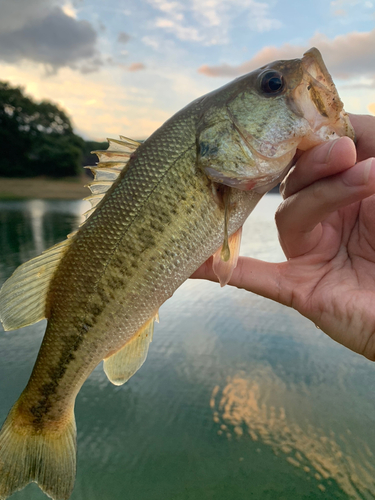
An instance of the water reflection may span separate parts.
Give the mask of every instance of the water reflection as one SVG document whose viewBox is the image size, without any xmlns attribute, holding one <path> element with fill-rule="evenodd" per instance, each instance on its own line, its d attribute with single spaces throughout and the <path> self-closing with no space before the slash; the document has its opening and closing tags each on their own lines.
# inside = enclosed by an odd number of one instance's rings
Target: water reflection
<svg viewBox="0 0 375 500">
<path fill-rule="evenodd" d="M 41 200 L 30 200 L 26 205 L 30 214 L 31 220 L 31 225 L 33 237 L 33 243 L 37 254 L 41 253 L 45 250 L 44 243 L 45 239 L 43 229 L 43 217 L 46 212 L 46 204 Z"/>
<path fill-rule="evenodd" d="M 251 378 L 242 373 L 229 378 L 226 385 L 222 388 L 218 385 L 214 387 L 210 401 L 210 406 L 213 412 L 213 421 L 220 426 L 218 433 L 230 439 L 234 436 L 240 439 L 246 432 L 255 443 L 259 441 L 272 448 L 275 454 L 282 454 L 290 464 L 304 471 L 308 479 L 313 476 L 318 482 L 318 487 L 322 492 L 326 491 L 326 485 L 329 480 L 335 481 L 349 497 L 357 499 L 374 498 L 375 480 L 374 456 L 366 442 L 353 440 L 351 431 L 347 428 L 346 433 L 337 435 L 333 430 L 326 432 L 306 419 L 298 424 L 283 406 L 274 406 L 275 394 L 286 396 L 287 388 L 285 383 L 275 375 L 270 367 L 262 366 L 256 373 L 252 372 Z"/>
<path fill-rule="evenodd" d="M 25 201 L 6 201 L 0 202 L 0 247 L 1 251 L 0 268 L 0 280 L 4 281 L 18 265 L 37 255 L 54 244 L 65 239 L 68 234 L 77 228 L 83 220 L 82 213 L 89 208 L 90 204 L 84 201 L 27 200 Z"/>
<path fill-rule="evenodd" d="M 200 281 L 187 281 L 160 310 L 161 323 L 157 325 L 146 363 L 128 383 L 121 387 L 111 386 L 100 365 L 85 383 L 77 398 L 76 411 L 78 434 L 78 476 L 72 500 L 115 500 L 126 497 L 130 500 L 279 500 L 375 498 L 375 470 L 373 453 L 375 449 L 375 400 L 372 389 L 375 385 L 375 365 L 335 343 L 294 311 L 244 291 Z M 89 208 L 88 203 L 32 200 L 19 202 L 0 202 L 0 281 L 5 280 L 18 265 L 65 238 L 82 220 L 81 214 Z M 45 321 L 16 331 L 0 333 L 0 419 L 4 419 L 9 409 L 27 382 L 45 329 Z M 269 195 L 245 224 L 241 253 L 273 261 L 283 260 L 272 217 L 281 197 Z M 14 500 L 42 500 L 46 498 L 34 484 L 14 495 Z"/>
</svg>

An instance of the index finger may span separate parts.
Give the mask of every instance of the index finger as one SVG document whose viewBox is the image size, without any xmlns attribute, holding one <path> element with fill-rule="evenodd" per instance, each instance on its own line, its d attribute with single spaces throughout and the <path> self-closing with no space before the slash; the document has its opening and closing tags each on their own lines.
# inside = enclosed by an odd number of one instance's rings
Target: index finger
<svg viewBox="0 0 375 500">
<path fill-rule="evenodd" d="M 356 161 L 356 149 L 352 140 L 346 136 L 332 141 L 326 142 L 309 150 L 301 155 L 296 164 L 290 171 L 280 186 L 280 191 L 284 199 L 309 186 L 318 180 L 324 177 L 328 177 L 344 171 L 353 166 Z"/>
</svg>

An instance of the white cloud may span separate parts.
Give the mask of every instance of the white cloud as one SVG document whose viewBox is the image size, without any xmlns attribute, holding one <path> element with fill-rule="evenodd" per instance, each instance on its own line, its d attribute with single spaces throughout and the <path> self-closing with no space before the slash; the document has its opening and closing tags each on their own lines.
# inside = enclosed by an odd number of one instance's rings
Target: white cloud
<svg viewBox="0 0 375 500">
<path fill-rule="evenodd" d="M 179 39 L 185 41 L 201 42 L 205 45 L 224 44 L 229 42 L 229 34 L 238 16 L 247 18 L 249 31 L 262 32 L 280 28 L 282 25 L 280 21 L 272 17 L 269 4 L 251 0 L 191 0 L 190 2 L 158 0 L 147 0 L 155 9 L 162 13 L 164 17 L 157 17 L 155 26 L 164 30 Z"/>
<path fill-rule="evenodd" d="M 158 18 L 155 23 L 156 27 L 163 28 L 172 33 L 178 38 L 183 41 L 200 41 L 204 39 L 199 33 L 197 29 L 191 26 L 184 26 L 178 21 L 173 19 L 163 18 Z"/>
<path fill-rule="evenodd" d="M 77 11 L 73 5 L 70 1 L 68 1 L 61 7 L 63 12 L 68 16 L 74 18 L 72 19 L 77 19 Z"/>
<path fill-rule="evenodd" d="M 160 42 L 155 38 L 147 36 L 146 36 L 141 39 L 144 44 L 151 47 L 155 50 L 158 50 L 160 46 Z"/>
</svg>

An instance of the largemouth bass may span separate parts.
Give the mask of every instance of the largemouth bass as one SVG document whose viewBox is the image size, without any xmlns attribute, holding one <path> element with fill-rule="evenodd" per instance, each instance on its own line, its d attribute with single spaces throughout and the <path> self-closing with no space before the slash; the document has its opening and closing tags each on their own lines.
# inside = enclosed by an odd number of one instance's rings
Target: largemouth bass
<svg viewBox="0 0 375 500">
<path fill-rule="evenodd" d="M 0 499 L 4 499 L 34 480 L 51 499 L 60 500 L 69 498 L 73 488 L 76 468 L 76 429 L 74 415 L 75 398 L 85 380 L 100 361 L 104 360 L 104 371 L 114 384 L 123 384 L 136 372 L 145 360 L 159 308 L 192 273 L 213 254 L 215 270 L 222 284 L 228 282 L 238 256 L 241 227 L 260 198 L 281 180 L 292 163 L 297 150 L 305 150 L 322 142 L 346 135 L 354 138 L 354 133 L 332 80 L 317 49 L 311 49 L 300 59 L 274 62 L 237 79 L 233 82 L 196 100 L 177 113 L 142 144 L 123 138 L 119 141 L 111 140 L 108 151 L 98 152 L 99 160 L 91 190 L 93 207 L 83 225 L 66 240 L 19 267 L 4 285 L 0 293 L 0 317 L 6 330 L 16 329 L 47 318 L 47 328 L 36 363 L 27 386 L 10 412 L 0 432 Z"/>
</svg>

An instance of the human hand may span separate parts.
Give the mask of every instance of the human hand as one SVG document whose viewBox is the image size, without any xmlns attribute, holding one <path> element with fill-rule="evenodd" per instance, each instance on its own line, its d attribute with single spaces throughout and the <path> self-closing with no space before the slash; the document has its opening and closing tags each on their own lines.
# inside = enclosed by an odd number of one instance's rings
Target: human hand
<svg viewBox="0 0 375 500">
<path fill-rule="evenodd" d="M 375 359 L 375 117 L 351 114 L 350 118 L 357 137 L 356 145 L 347 137 L 320 145 L 302 154 L 283 182 L 280 189 L 284 199 L 275 216 L 281 245 L 287 258 L 284 263 L 270 263 L 246 257 L 240 257 L 229 284 L 259 294 L 295 309 L 312 321 L 330 337 L 371 360 Z M 212 264 L 209 260 L 191 276 L 218 281 L 212 270 Z"/>
</svg>

